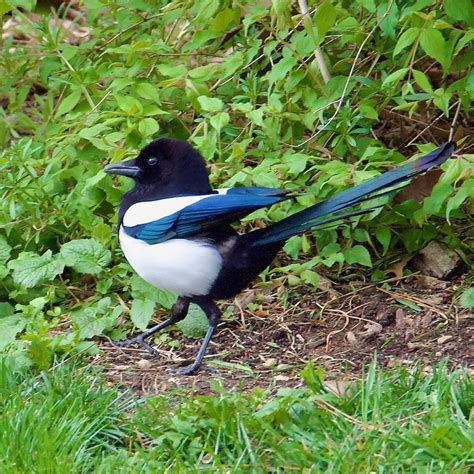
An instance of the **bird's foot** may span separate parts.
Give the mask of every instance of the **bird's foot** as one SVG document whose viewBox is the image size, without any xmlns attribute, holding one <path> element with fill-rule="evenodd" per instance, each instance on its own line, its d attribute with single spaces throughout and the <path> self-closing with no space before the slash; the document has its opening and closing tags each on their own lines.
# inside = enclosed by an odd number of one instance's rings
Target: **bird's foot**
<svg viewBox="0 0 474 474">
<path fill-rule="evenodd" d="M 142 348 L 146 350 L 152 355 L 159 358 L 159 351 L 146 342 L 142 334 L 134 337 L 126 339 L 119 341 L 115 341 L 114 344 L 119 347 L 125 347 L 133 344 L 137 344 Z"/>
<path fill-rule="evenodd" d="M 199 368 L 199 366 L 194 365 L 196 364 L 192 364 L 187 366 L 176 368 L 168 368 L 167 367 L 166 372 L 171 374 L 183 376 L 194 375 L 198 372 Z"/>
</svg>

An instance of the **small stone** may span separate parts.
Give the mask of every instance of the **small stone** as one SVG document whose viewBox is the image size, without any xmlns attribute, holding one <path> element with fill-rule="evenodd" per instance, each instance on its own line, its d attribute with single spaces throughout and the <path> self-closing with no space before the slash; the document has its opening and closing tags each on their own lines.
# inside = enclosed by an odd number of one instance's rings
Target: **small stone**
<svg viewBox="0 0 474 474">
<path fill-rule="evenodd" d="M 273 358 L 267 358 L 262 364 L 263 367 L 268 368 L 274 367 L 277 363 L 277 359 Z"/>
<path fill-rule="evenodd" d="M 290 380 L 290 377 L 283 375 L 280 374 L 280 375 L 275 376 L 274 379 L 276 381 L 282 381 L 282 382 Z"/>
<path fill-rule="evenodd" d="M 288 364 L 281 363 L 283 364 L 279 364 L 276 368 L 276 370 L 286 370 L 292 367 Z"/>
<path fill-rule="evenodd" d="M 144 359 L 139 359 L 141 360 L 137 361 L 137 366 L 141 369 L 142 369 L 146 370 L 151 368 L 152 366 L 152 362 L 151 364 L 150 360 Z"/>
<path fill-rule="evenodd" d="M 432 240 L 425 248 L 423 248 L 413 260 L 413 267 L 424 275 L 428 275 L 440 279 L 448 278 L 456 269 L 461 262 L 460 257 L 452 250 L 445 245 Z"/>
<path fill-rule="evenodd" d="M 447 342 L 453 338 L 453 336 L 451 335 L 446 335 L 439 337 L 437 340 L 438 345 L 441 345 Z"/>
<path fill-rule="evenodd" d="M 346 338 L 349 343 L 349 344 L 354 346 L 358 344 L 358 343 L 357 339 L 355 335 L 352 331 L 348 331 L 346 334 Z"/>
<path fill-rule="evenodd" d="M 406 326 L 405 316 L 405 312 L 403 309 L 399 308 L 396 310 L 395 317 L 395 325 L 398 327 L 402 328 Z"/>
<path fill-rule="evenodd" d="M 435 357 L 442 357 L 442 353 L 443 352 L 439 351 L 435 353 Z"/>
</svg>

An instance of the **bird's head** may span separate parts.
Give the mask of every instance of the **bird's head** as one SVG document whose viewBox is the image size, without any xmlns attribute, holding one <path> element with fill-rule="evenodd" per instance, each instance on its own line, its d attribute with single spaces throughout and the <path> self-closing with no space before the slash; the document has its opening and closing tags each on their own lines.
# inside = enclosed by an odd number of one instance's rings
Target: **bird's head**
<svg viewBox="0 0 474 474">
<path fill-rule="evenodd" d="M 207 172 L 204 160 L 200 154 L 190 145 L 186 142 L 169 138 L 161 138 L 152 142 L 143 148 L 137 158 L 107 165 L 104 170 L 107 173 L 121 175 L 133 178 L 136 183 L 136 188 L 145 188 L 158 195 L 205 194 L 211 191 Z"/>
</svg>

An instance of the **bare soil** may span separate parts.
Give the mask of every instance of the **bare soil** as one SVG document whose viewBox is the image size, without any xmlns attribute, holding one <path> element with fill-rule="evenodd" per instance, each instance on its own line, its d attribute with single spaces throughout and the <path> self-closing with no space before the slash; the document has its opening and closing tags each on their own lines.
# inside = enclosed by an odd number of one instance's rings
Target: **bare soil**
<svg viewBox="0 0 474 474">
<path fill-rule="evenodd" d="M 337 390 L 338 386 L 361 376 L 362 370 L 376 354 L 381 367 L 410 366 L 419 361 L 426 370 L 430 370 L 433 364 L 447 357 L 451 366 L 464 366 L 474 373 L 474 315 L 472 311 L 460 308 L 457 304 L 460 288 L 465 285 L 462 278 L 449 282 L 419 275 L 412 275 L 407 277 L 394 278 L 378 284 L 359 282 L 340 284 L 326 279 L 324 286 L 327 291 L 290 295 L 285 305 L 277 295 L 277 288 L 256 289 L 246 291 L 234 301 L 234 316 L 222 321 L 218 332 L 210 346 L 202 370 L 194 376 L 180 376 L 167 372 L 166 368 L 187 365 L 195 356 L 202 341 L 186 338 L 177 330 L 170 330 L 171 338 L 180 342 L 179 348 L 170 348 L 167 343 L 160 343 L 161 358 L 153 357 L 139 348 L 118 348 L 107 342 L 101 345 L 102 354 L 97 356 L 110 382 L 128 387 L 139 393 L 163 393 L 171 388 L 185 387 L 199 393 L 212 392 L 212 383 L 218 380 L 228 389 L 237 388 L 248 390 L 258 387 L 273 390 L 283 386 L 299 386 L 303 384 L 299 373 L 308 361 L 324 368 L 329 387 Z M 252 312 L 247 305 L 257 302 L 258 309 Z"/>
</svg>

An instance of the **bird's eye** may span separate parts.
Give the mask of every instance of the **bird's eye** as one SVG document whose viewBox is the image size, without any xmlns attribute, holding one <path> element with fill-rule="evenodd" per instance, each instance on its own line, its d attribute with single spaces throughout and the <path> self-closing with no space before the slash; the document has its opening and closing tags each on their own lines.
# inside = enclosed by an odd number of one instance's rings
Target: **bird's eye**
<svg viewBox="0 0 474 474">
<path fill-rule="evenodd" d="M 155 157 L 150 157 L 149 159 L 148 157 L 147 163 L 148 165 L 153 166 L 158 162 L 158 159 Z"/>
</svg>

